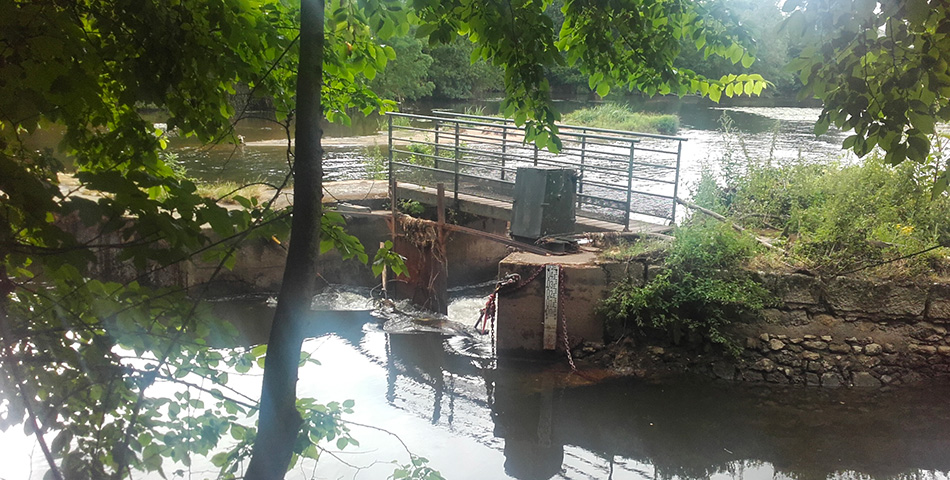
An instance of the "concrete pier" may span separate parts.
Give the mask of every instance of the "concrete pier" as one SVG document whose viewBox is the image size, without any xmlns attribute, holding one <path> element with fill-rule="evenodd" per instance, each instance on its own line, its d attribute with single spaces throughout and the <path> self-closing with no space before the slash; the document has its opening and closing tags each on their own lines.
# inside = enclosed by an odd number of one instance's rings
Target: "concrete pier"
<svg viewBox="0 0 950 480">
<path fill-rule="evenodd" d="M 572 348 L 584 341 L 602 342 L 604 337 L 603 323 L 595 313 L 597 305 L 607 294 L 612 283 L 617 281 L 620 272 L 606 264 L 600 262 L 593 251 L 561 256 L 545 256 L 522 252 L 514 252 L 499 263 L 499 278 L 513 273 L 520 275 L 520 282 L 501 291 L 497 300 L 498 308 L 496 329 L 497 347 L 500 352 L 537 352 L 545 349 L 545 265 L 557 264 L 562 272 L 558 289 L 555 351 L 565 351 L 565 326 L 568 343 Z"/>
</svg>

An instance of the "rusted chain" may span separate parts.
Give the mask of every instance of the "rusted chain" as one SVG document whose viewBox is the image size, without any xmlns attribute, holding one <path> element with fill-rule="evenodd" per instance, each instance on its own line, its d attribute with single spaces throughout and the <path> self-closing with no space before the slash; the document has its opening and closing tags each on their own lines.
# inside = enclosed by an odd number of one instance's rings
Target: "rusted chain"
<svg viewBox="0 0 950 480">
<path fill-rule="evenodd" d="M 564 269 L 559 266 L 559 283 L 558 314 L 560 317 L 562 328 L 564 346 L 568 362 L 571 368 L 572 372 L 576 372 L 577 369 L 573 359 L 568 336 L 566 317 L 564 309 L 565 287 L 565 274 Z"/>
<path fill-rule="evenodd" d="M 481 310 L 479 318 L 476 321 L 474 327 L 478 333 L 483 335 L 488 333 L 487 324 L 490 318 L 493 330 L 496 313 L 496 307 L 497 295 L 502 287 L 518 282 L 521 276 L 517 274 L 508 274 L 505 278 L 497 283 L 494 291 L 490 294 L 485 307 Z M 521 289 L 525 284 L 521 284 L 514 289 Z M 481 321 L 482 326 L 479 330 L 478 325 Z"/>
<path fill-rule="evenodd" d="M 497 315 L 497 295 L 503 287 L 517 283 L 510 291 L 515 291 L 523 288 L 535 280 L 546 268 L 550 264 L 546 264 L 541 266 L 525 280 L 519 282 L 520 274 L 509 274 L 502 280 L 498 282 L 494 291 L 490 294 L 485 307 L 481 310 L 479 318 L 475 321 L 475 328 L 478 333 L 484 335 L 491 332 L 492 336 L 492 345 L 494 349 L 495 320 Z M 577 370 L 571 351 L 567 327 L 566 316 L 564 306 L 565 290 L 565 270 L 559 265 L 558 308 L 558 314 L 563 336 L 563 343 L 568 362 L 573 372 Z M 490 321 L 490 331 L 487 325 Z M 482 328 L 477 328 L 480 322 Z"/>
</svg>

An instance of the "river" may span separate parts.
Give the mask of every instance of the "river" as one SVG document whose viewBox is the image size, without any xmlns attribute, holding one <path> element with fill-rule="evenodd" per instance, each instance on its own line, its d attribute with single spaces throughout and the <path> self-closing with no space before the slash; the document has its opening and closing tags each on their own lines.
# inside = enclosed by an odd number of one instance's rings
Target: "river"
<svg viewBox="0 0 950 480">
<path fill-rule="evenodd" d="M 679 115 L 681 128 L 677 135 L 689 139 L 684 145 L 680 186 L 689 190 L 705 166 L 716 171 L 723 157 L 731 156 L 735 161 L 745 161 L 746 157 L 760 161 L 771 159 L 777 162 L 827 162 L 845 157 L 840 145 L 846 135 L 834 130 L 816 139 L 812 128 L 820 112 L 819 108 L 798 106 L 789 102 L 774 101 L 764 106 L 761 101 L 754 106 L 720 106 L 698 99 L 678 99 L 672 98 L 639 102 L 632 105 L 635 109 Z M 278 185 L 287 175 L 286 132 L 272 121 L 260 118 L 250 118 L 237 124 L 236 133 L 244 137 L 246 145 L 220 144 L 216 146 L 200 146 L 187 139 L 173 139 L 170 146 L 191 175 L 202 180 L 226 180 L 240 182 L 266 181 Z M 368 119 L 354 129 L 347 130 L 334 126 L 325 137 L 324 178 L 329 181 L 369 178 L 382 173 L 386 151 L 386 137 L 372 134 L 377 124 L 377 119 Z M 436 104 L 406 108 L 409 113 L 429 114 L 436 107 L 461 112 L 471 104 Z M 559 109 L 566 112 L 588 105 L 584 101 L 558 101 Z M 732 134 L 723 134 L 721 120 L 725 113 L 733 124 Z M 497 108 L 497 100 L 479 103 L 488 113 Z"/>
<path fill-rule="evenodd" d="M 354 311 L 318 312 L 310 322 L 305 348 L 321 365 L 305 365 L 300 372 L 299 395 L 324 402 L 354 399 L 356 412 L 345 417 L 359 446 L 324 454 L 319 463 L 303 462 L 289 473 L 288 478 L 387 478 L 395 465 L 409 462 L 405 446 L 451 480 L 515 479 L 754 480 L 793 479 L 950 479 L 950 391 L 947 387 L 896 391 L 764 387 L 723 383 L 687 377 L 652 380 L 614 377 L 596 369 L 573 374 L 563 358 L 521 360 L 492 357 L 490 338 L 456 327 L 461 334 L 407 333 L 405 323 L 390 325 L 367 313 L 368 291 L 345 288 L 326 296 L 329 307 Z M 0 479 L 40 479 L 45 469 L 37 447 L 16 428 L 0 435 L 5 464 Z M 260 320 L 274 314 L 263 297 L 218 302 L 218 313 L 238 324 L 252 344 L 267 336 Z M 455 291 L 448 316 L 461 326 L 473 324 L 487 293 L 485 287 Z M 246 375 L 231 371 L 229 386 L 255 397 L 260 389 L 260 371 L 257 367 Z M 192 467 L 168 466 L 167 471 L 182 470 L 175 478 L 213 478 L 215 469 L 200 459 Z M 171 396 L 179 387 L 156 383 L 151 394 Z M 133 478 L 159 478 L 155 475 L 135 474 Z"/>
</svg>

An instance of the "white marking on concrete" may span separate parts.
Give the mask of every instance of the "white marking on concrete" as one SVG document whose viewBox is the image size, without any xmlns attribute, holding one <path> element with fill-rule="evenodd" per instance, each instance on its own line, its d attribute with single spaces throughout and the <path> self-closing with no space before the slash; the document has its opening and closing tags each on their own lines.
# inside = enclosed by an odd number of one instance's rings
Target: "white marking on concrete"
<svg viewBox="0 0 950 480">
<path fill-rule="evenodd" d="M 556 348 L 559 299 L 559 277 L 560 265 L 546 265 L 545 279 L 544 308 L 544 319 L 543 348 L 546 350 L 553 350 Z"/>
</svg>

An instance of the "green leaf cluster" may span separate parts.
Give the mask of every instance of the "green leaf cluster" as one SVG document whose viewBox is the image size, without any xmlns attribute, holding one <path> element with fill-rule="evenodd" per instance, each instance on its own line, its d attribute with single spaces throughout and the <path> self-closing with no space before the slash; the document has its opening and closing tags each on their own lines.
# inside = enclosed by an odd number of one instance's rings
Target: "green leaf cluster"
<svg viewBox="0 0 950 480">
<path fill-rule="evenodd" d="M 0 422 L 0 429 L 29 424 L 26 411 L 33 411 L 39 434 L 52 440 L 52 457 L 67 478 L 120 478 L 132 471 L 162 471 L 166 461 L 189 465 L 193 456 L 209 453 L 224 434 L 251 439 L 253 429 L 240 424 L 257 406 L 227 388 L 229 374 L 242 374 L 263 366 L 263 349 L 234 348 L 233 327 L 212 318 L 204 305 L 196 303 L 182 291 L 149 289 L 150 278 L 168 274 L 175 264 L 197 258 L 227 269 L 234 265 L 236 245 L 243 241 L 267 241 L 287 235 L 287 215 L 254 198 L 232 197 L 241 208 L 229 208 L 199 194 L 195 184 L 164 150 L 168 131 L 213 143 L 231 138 L 232 122 L 244 113 L 229 102 L 239 85 L 274 100 L 279 116 L 292 114 L 297 42 L 294 37 L 299 5 L 279 0 L 171 1 L 118 2 L 107 0 L 40 2 L 16 0 L 0 4 L 0 273 L 0 325 L 3 329 L 0 357 L 0 393 L 12 406 Z M 326 95 L 329 117 L 345 121 L 346 108 L 377 109 L 390 106 L 370 92 L 365 83 L 395 55 L 391 48 L 381 44 L 383 36 L 407 32 L 407 14 L 400 1 L 329 2 Z M 370 261 L 353 237 L 342 235 L 339 219 L 330 214 L 326 219 L 330 242 L 347 255 Z M 55 152 L 32 149 L 30 135 L 51 133 L 63 137 Z M 98 278 L 103 263 L 114 258 L 127 283 L 106 282 Z M 152 384 L 170 381 L 185 390 L 169 398 L 152 393 Z M 158 130 L 146 112 L 157 110 L 166 126 Z M 395 262 L 399 256 L 385 251 L 379 262 Z M 213 402 L 197 398 L 198 390 L 212 396 Z"/>
<path fill-rule="evenodd" d="M 25 421 L 28 405 L 38 421 L 39 433 L 51 438 L 51 452 L 66 478 L 102 478 L 125 475 L 129 470 L 162 472 L 165 459 L 188 467 L 195 455 L 209 455 L 224 435 L 254 410 L 251 404 L 227 387 L 229 371 L 242 371 L 242 365 L 255 363 L 263 352 L 233 346 L 237 333 L 233 326 L 212 316 L 208 305 L 186 301 L 183 292 L 171 290 L 157 291 L 133 283 L 124 285 L 85 278 L 65 265 L 55 272 L 47 272 L 50 291 L 69 292 L 64 295 L 15 295 L 5 314 L 12 336 L 4 337 L 4 367 L 0 372 L 0 393 L 10 404 L 0 428 L 4 430 Z M 177 386 L 172 396 L 154 396 L 147 391 L 159 383 Z"/>
<path fill-rule="evenodd" d="M 421 22 L 416 35 L 429 38 L 430 43 L 449 43 L 458 35 L 466 36 L 476 45 L 471 58 L 482 58 L 504 68 L 505 97 L 500 112 L 526 128 L 526 138 L 542 148 L 558 151 L 562 146 L 555 125 L 560 116 L 551 103 L 549 82 L 545 75 L 545 67 L 564 64 L 577 65 L 589 81 L 589 87 L 603 97 L 615 86 L 639 91 L 649 95 L 698 93 L 718 101 L 722 95 L 756 94 L 768 85 L 759 75 L 747 74 L 708 79 L 690 70 L 672 66 L 684 38 L 692 39 L 692 45 L 706 54 L 728 58 L 735 64 L 750 64 L 754 57 L 742 46 L 747 40 L 745 33 L 719 10 L 708 8 L 706 2 L 656 1 L 620 1 L 594 2 L 583 0 L 566 0 L 561 7 L 563 22 L 556 32 L 552 16 L 545 13 L 551 2 L 513 1 L 504 8 L 483 8 L 482 2 L 471 0 L 436 1 L 416 0 L 412 4 Z"/>
<path fill-rule="evenodd" d="M 443 480 L 444 478 L 439 472 L 429 467 L 427 458 L 414 455 L 411 455 L 411 460 L 409 464 L 401 465 L 397 467 L 389 478 L 393 480 Z"/>
<path fill-rule="evenodd" d="M 803 38 L 807 45 L 789 65 L 799 76 L 805 87 L 800 95 L 818 97 L 823 103 L 823 110 L 814 131 L 820 135 L 832 125 L 854 133 L 845 140 L 844 147 L 863 157 L 877 147 L 884 151 L 887 163 L 896 164 L 908 159 L 920 163 L 926 162 L 930 152 L 936 123 L 950 121 L 950 13 L 945 3 L 914 0 L 895 2 L 828 0 L 792 0 L 784 3 L 783 9 L 790 14 L 783 25 L 790 35 Z M 950 169 L 944 168 L 941 177 L 946 178 Z M 947 189 L 944 179 L 939 190 Z"/>
</svg>

